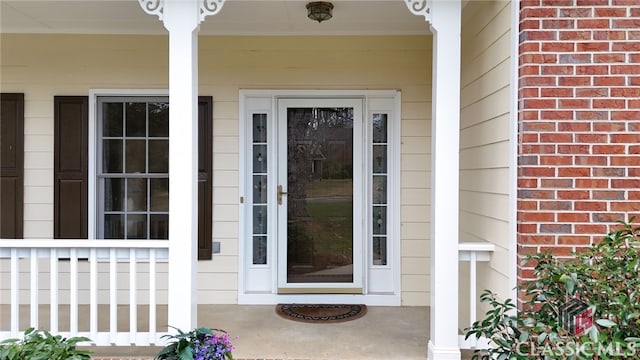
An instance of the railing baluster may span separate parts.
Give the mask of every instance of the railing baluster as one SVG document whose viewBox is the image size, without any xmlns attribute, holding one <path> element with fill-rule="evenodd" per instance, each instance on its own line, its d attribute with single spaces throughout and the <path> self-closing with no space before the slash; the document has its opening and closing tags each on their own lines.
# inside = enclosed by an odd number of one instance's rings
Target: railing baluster
<svg viewBox="0 0 640 360">
<path fill-rule="evenodd" d="M 151 344 L 155 344 L 156 332 L 156 249 L 150 249 L 149 252 L 149 338 Z"/>
<path fill-rule="evenodd" d="M 11 250 L 11 260 L 10 262 L 11 272 L 11 331 L 12 337 L 17 337 L 19 332 L 19 264 L 18 253 L 17 249 L 13 248 Z"/>
<path fill-rule="evenodd" d="M 38 262 L 37 249 L 32 248 L 30 252 L 30 327 L 35 328 L 39 328 L 39 312 L 38 305 L 39 307 L 38 295 L 39 291 L 38 286 Z"/>
<path fill-rule="evenodd" d="M 98 297 L 97 295 L 98 291 L 97 270 L 98 266 L 97 261 L 97 250 L 93 247 L 90 251 L 90 259 L 89 257 L 90 265 L 90 329 L 91 337 L 95 338 L 98 331 Z"/>
<path fill-rule="evenodd" d="M 78 265 L 77 248 L 70 248 L 70 295 L 70 332 L 72 336 L 76 336 L 78 331 Z"/>
<path fill-rule="evenodd" d="M 57 249 L 53 248 L 54 249 L 50 249 L 50 327 L 52 333 L 58 333 L 58 268 Z"/>
<path fill-rule="evenodd" d="M 110 313 L 110 327 L 109 325 L 110 333 L 110 339 L 112 344 L 116 344 L 117 340 L 117 273 L 116 268 L 117 264 L 116 259 L 116 249 L 111 247 L 110 252 Z"/>
<path fill-rule="evenodd" d="M 129 249 L 129 313 L 130 315 L 129 324 L 130 344 L 136 344 L 137 324 L 137 279 L 136 254 L 136 249 Z"/>
<path fill-rule="evenodd" d="M 476 321 L 477 291 L 477 262 L 477 254 L 475 251 L 470 253 L 470 262 L 469 266 L 470 270 L 469 278 L 470 286 L 470 326 Z M 476 339 L 473 335 L 468 339 L 470 339 L 473 347 L 475 347 L 477 343 Z"/>
</svg>

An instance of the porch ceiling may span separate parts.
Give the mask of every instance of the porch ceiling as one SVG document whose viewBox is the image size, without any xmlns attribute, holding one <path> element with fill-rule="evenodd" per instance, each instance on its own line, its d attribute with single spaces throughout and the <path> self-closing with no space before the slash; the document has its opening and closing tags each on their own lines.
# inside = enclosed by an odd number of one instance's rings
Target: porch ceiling
<svg viewBox="0 0 640 360">
<path fill-rule="evenodd" d="M 429 34 L 429 27 L 423 17 L 412 15 L 402 0 L 333 0 L 334 8 L 333 18 L 321 24 L 307 19 L 305 4 L 309 1 L 301 0 L 227 0 L 219 15 L 208 17 L 201 25 L 200 34 L 209 35 L 406 35 Z M 1 0 L 0 5 L 0 33 L 57 33 L 80 34 L 166 34 L 167 32 L 155 16 L 150 16 L 144 13 L 136 0 L 65 0 L 61 1 L 41 0 Z"/>
</svg>

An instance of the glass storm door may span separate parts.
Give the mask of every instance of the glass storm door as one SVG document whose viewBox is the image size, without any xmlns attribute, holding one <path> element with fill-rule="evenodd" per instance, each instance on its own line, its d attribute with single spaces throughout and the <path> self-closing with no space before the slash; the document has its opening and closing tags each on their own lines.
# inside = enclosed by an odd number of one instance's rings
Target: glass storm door
<svg viewBox="0 0 640 360">
<path fill-rule="evenodd" d="M 278 285 L 280 293 L 362 293 L 362 196 L 362 163 L 361 159 L 362 139 L 362 99 L 279 99 L 278 104 L 278 172 L 277 195 L 278 231 Z"/>
</svg>

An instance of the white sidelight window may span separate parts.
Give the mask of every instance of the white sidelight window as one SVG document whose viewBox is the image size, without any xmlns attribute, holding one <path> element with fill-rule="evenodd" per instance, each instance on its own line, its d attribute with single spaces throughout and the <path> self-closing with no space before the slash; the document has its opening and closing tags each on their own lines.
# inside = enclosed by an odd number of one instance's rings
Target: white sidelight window
<svg viewBox="0 0 640 360">
<path fill-rule="evenodd" d="M 372 190 L 371 202 L 372 210 L 372 261 L 373 265 L 387 265 L 388 261 L 387 236 L 387 213 L 388 193 L 387 189 L 388 177 L 388 166 L 387 168 L 389 154 L 388 143 L 388 114 L 384 113 L 374 113 L 371 118 L 372 122 L 371 164 Z"/>
</svg>

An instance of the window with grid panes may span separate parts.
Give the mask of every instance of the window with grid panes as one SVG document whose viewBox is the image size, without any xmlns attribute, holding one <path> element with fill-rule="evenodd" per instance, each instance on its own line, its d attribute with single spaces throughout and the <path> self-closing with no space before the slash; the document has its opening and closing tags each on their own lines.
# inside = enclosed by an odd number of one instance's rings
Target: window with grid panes
<svg viewBox="0 0 640 360">
<path fill-rule="evenodd" d="M 169 213 L 169 174 L 169 106 L 167 97 L 99 97 L 98 102 L 98 155 L 97 178 L 98 230 L 104 239 L 168 239 Z"/>
</svg>

